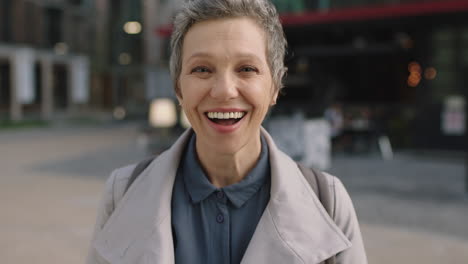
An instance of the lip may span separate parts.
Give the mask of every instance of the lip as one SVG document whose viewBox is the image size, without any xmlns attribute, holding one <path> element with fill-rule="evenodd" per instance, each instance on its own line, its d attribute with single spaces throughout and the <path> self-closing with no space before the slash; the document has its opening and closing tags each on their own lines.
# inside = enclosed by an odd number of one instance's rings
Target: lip
<svg viewBox="0 0 468 264">
<path fill-rule="evenodd" d="M 223 134 L 233 133 L 234 132 L 240 127 L 248 113 L 249 112 L 244 109 L 236 108 L 214 108 L 203 112 L 205 113 L 203 114 L 205 118 L 209 125 L 211 127 L 216 131 Z M 211 121 L 206 114 L 208 112 L 224 112 L 222 113 L 229 112 L 244 112 L 245 114 L 243 118 L 236 123 L 231 125 L 223 125 L 217 124 Z"/>
</svg>

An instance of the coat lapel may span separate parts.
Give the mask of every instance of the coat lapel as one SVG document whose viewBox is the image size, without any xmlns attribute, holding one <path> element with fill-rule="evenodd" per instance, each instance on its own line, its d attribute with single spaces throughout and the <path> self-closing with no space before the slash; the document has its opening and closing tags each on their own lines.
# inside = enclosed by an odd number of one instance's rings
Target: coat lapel
<svg viewBox="0 0 468 264">
<path fill-rule="evenodd" d="M 98 236 L 94 243 L 95 248 L 107 261 L 113 264 L 126 263 L 162 263 L 169 264 L 174 263 L 174 253 L 171 226 L 171 200 L 174 181 L 181 155 L 190 136 L 192 130 L 187 130 L 168 151 L 164 152 L 150 164 L 134 182 L 117 206 Z"/>
<path fill-rule="evenodd" d="M 262 129 L 269 147 L 271 170 L 271 197 L 243 258 L 242 264 L 318 263 L 327 258 L 350 247 L 350 243 L 328 215 L 304 178 L 293 160 L 277 149 L 273 141 L 266 131 Z M 173 146 L 153 161 L 150 165 L 137 179 L 119 203 L 115 210 L 93 243 L 99 254 L 112 264 L 136 263 L 140 264 L 153 263 L 174 264 L 174 254 L 171 221 L 171 200 L 174 181 L 181 155 L 193 130 L 187 130 Z"/>
<path fill-rule="evenodd" d="M 267 132 L 263 130 L 262 132 L 266 137 L 269 147 L 271 170 L 271 198 L 260 221 L 244 256 L 242 264 L 252 264 L 267 263 L 271 264 L 290 263 L 318 263 L 350 247 L 350 242 L 329 216 L 314 193 L 298 168 L 296 163 L 278 149 Z"/>
</svg>

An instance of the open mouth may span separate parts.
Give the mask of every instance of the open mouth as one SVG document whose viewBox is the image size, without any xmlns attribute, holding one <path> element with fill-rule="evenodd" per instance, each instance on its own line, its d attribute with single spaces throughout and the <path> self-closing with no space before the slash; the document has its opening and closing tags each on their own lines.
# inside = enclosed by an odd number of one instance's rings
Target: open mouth
<svg viewBox="0 0 468 264">
<path fill-rule="evenodd" d="M 220 125 L 224 125 L 226 126 L 233 125 L 239 122 L 246 114 L 246 112 L 206 112 L 205 115 L 213 122 Z"/>
</svg>

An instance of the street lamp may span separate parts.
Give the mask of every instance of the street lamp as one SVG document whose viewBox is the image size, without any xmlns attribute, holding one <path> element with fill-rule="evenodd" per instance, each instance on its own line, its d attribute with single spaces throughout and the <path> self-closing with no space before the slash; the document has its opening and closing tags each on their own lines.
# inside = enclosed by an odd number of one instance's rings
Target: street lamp
<svg viewBox="0 0 468 264">
<path fill-rule="evenodd" d="M 62 42 L 59 42 L 54 45 L 54 50 L 56 54 L 61 55 L 65 55 L 68 51 L 68 45 L 66 43 Z"/>
<path fill-rule="evenodd" d="M 177 123 L 177 113 L 176 106 L 173 100 L 169 98 L 157 98 L 159 99 L 154 99 L 151 103 L 149 111 L 149 124 L 154 128 L 155 136 L 155 141 L 152 145 L 152 152 L 157 154 L 168 148 L 172 144 L 173 140 L 173 135 L 172 135 L 174 127 Z"/>
<path fill-rule="evenodd" d="M 118 58 L 119 64 L 124 65 L 129 65 L 131 63 L 132 59 L 131 55 L 129 53 L 123 52 L 125 53 L 121 53 Z"/>
<path fill-rule="evenodd" d="M 174 126 L 177 122 L 177 113 L 175 104 L 172 99 L 164 98 L 160 98 L 152 101 L 150 106 L 149 117 L 149 122 L 152 127 L 159 128 L 170 128 Z"/>
<path fill-rule="evenodd" d="M 123 29 L 127 34 L 133 35 L 141 33 L 142 27 L 140 22 L 136 21 L 129 21 L 124 24 Z"/>
</svg>

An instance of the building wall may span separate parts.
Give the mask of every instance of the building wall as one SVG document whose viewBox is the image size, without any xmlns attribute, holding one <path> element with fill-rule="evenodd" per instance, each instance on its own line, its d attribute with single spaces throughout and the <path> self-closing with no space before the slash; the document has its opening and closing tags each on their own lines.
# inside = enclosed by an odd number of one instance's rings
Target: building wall
<svg viewBox="0 0 468 264">
<path fill-rule="evenodd" d="M 11 98 L 1 100 L 0 113 L 0 119 L 22 120 L 25 115 L 37 116 L 37 111 L 45 119 L 52 117 L 53 109 L 63 111 L 69 111 L 79 105 L 86 104 L 89 87 L 87 83 L 89 78 L 90 64 L 89 56 L 92 56 L 95 45 L 93 30 L 95 21 L 92 0 L 1 0 L 0 5 L 0 59 L 2 63 L 0 89 L 2 94 Z"/>
</svg>

